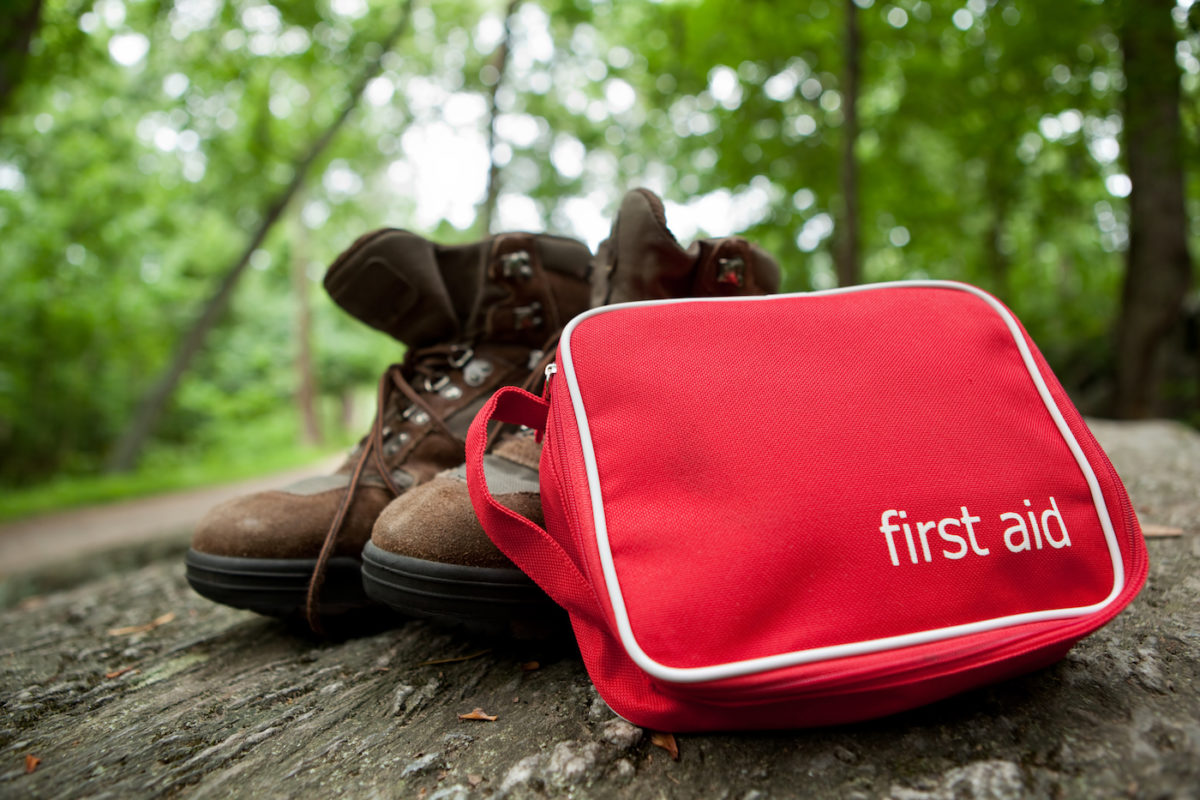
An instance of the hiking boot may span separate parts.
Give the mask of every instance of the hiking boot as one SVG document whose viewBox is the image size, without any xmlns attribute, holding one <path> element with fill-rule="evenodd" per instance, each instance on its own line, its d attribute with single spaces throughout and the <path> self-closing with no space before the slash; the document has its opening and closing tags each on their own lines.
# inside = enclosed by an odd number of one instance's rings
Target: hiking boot
<svg viewBox="0 0 1200 800">
<path fill-rule="evenodd" d="M 462 624 L 493 633 L 539 634 L 558 618 L 558 608 L 496 548 L 480 526 L 468 495 L 465 465 L 446 471 L 394 500 L 379 516 L 363 557 L 363 581 L 368 595 L 396 610 Z M 698 240 L 685 250 L 666 228 L 662 202 L 652 193 L 641 188 L 626 194 L 609 239 L 601 244 L 592 275 L 594 301 L 600 304 L 638 300 L 775 293 L 780 285 L 778 264 L 762 249 L 736 237 Z M 531 431 L 502 434 L 483 459 L 487 485 L 499 503 L 543 526 L 538 468 L 541 450 Z M 545 365 L 538 365 L 527 382 L 532 391 L 538 391 Z M 554 356 L 548 348 L 544 363 Z"/>
<path fill-rule="evenodd" d="M 186 559 L 188 581 L 198 593 L 219 602 L 273 616 L 305 615 L 315 630 L 324 618 L 373 605 L 361 586 L 361 555 L 377 516 L 392 499 L 465 460 L 465 433 L 478 410 L 498 387 L 521 384 L 564 322 L 587 307 L 590 252 L 584 244 L 567 238 L 526 234 L 504 234 L 465 246 L 438 246 L 406 231 L 387 229 L 360 237 L 329 269 L 324 284 L 335 301 L 355 317 L 407 344 L 404 362 L 390 366 L 379 380 L 376 416 L 370 430 L 335 473 L 231 500 L 212 509 L 197 527 Z"/>
<path fill-rule="evenodd" d="M 766 251 L 740 237 L 731 237 L 697 240 L 685 250 L 667 228 L 663 203 L 653 192 L 640 187 L 625 194 L 609 236 L 598 248 L 592 279 L 592 307 L 624 302 L 695 297 L 739 296 L 773 294 L 779 291 L 780 273 L 778 264 Z"/>
<path fill-rule="evenodd" d="M 465 463 L 444 472 L 389 504 L 380 516 L 363 553 L 362 581 L 368 596 L 401 613 L 459 624 L 483 633 L 535 637 L 560 626 L 566 615 L 492 543 L 478 523 L 467 491 Z M 532 431 L 503 434 L 483 459 L 488 484 L 500 503 L 539 524 L 543 524 L 538 471 L 541 449 Z"/>
</svg>

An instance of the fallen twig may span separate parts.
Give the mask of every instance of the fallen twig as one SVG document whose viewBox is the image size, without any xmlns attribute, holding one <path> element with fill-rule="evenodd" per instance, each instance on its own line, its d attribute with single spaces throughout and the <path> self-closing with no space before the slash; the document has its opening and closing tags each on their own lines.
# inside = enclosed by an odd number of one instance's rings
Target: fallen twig
<svg viewBox="0 0 1200 800">
<path fill-rule="evenodd" d="M 156 618 L 149 623 L 138 625 L 109 629 L 107 632 L 109 636 L 121 636 L 147 632 L 174 620 L 176 616 L 174 612 L 169 612 Z"/>
<path fill-rule="evenodd" d="M 113 679 L 128 673 L 138 671 L 136 667 L 131 665 L 111 671 L 105 674 L 106 679 Z"/>
<path fill-rule="evenodd" d="M 438 665 L 468 661 L 490 653 L 491 649 L 486 649 L 467 655 L 463 656 L 440 659 L 429 660 L 419 663 L 418 666 L 423 666 Z"/>
<path fill-rule="evenodd" d="M 1182 528 L 1150 524 L 1143 524 L 1142 529 L 1143 535 L 1147 538 L 1170 538 L 1182 536 L 1184 532 Z"/>
</svg>

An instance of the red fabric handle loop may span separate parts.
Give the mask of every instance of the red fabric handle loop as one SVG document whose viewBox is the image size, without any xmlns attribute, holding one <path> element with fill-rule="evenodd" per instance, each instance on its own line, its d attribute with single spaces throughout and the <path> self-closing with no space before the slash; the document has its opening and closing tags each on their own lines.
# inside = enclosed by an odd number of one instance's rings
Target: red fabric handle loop
<svg viewBox="0 0 1200 800">
<path fill-rule="evenodd" d="M 466 458 L 466 474 L 469 493 L 475 512 L 489 538 L 523 571 L 532 577 L 558 604 L 571 609 L 590 593 L 589 586 L 576 564 L 557 541 L 542 527 L 498 502 L 488 489 L 484 470 L 484 458 L 487 442 L 487 431 L 492 421 L 523 425 L 544 432 L 550 403 L 517 387 L 506 387 L 497 391 L 478 413 L 472 423 L 467 437 Z"/>
</svg>

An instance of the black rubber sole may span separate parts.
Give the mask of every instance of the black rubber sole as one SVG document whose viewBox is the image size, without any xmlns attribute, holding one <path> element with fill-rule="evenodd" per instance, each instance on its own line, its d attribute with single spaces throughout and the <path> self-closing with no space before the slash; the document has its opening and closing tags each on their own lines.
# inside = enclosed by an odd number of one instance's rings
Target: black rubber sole
<svg viewBox="0 0 1200 800">
<path fill-rule="evenodd" d="M 367 596 L 401 614 L 455 624 L 480 632 L 525 637 L 540 637 L 565 630 L 567 615 L 525 574 L 514 568 L 488 568 L 438 563 L 391 553 L 368 542 L 363 552 L 362 581 Z"/>
<path fill-rule="evenodd" d="M 213 555 L 189 549 L 185 557 L 187 581 L 197 593 L 216 602 L 274 617 L 289 618 L 304 614 L 309 583 L 317 559 L 255 559 Z M 364 591 L 361 578 L 361 561 L 343 556 L 330 558 L 320 597 L 321 616 L 334 616 L 375 606 Z"/>
</svg>

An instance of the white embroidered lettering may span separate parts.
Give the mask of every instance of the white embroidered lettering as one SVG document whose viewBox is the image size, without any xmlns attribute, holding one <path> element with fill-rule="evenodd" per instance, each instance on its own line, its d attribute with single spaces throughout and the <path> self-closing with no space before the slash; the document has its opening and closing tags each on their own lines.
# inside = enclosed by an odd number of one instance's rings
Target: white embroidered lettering
<svg viewBox="0 0 1200 800">
<path fill-rule="evenodd" d="M 982 543 L 995 535 L 979 528 L 983 518 L 971 514 L 967 506 L 962 505 L 959 517 L 947 517 L 937 521 L 919 521 L 905 522 L 908 516 L 906 510 L 893 508 L 882 512 L 878 529 L 884 536 L 890 561 L 893 566 L 900 566 L 901 549 L 897 545 L 897 534 L 903 533 L 908 559 L 911 564 L 929 563 L 934 560 L 929 541 L 931 532 L 936 531 L 943 542 L 954 547 L 939 550 L 944 559 L 956 561 L 971 555 L 987 557 L 992 551 Z M 1027 510 L 1024 515 L 1015 511 L 1002 512 L 998 517 L 1000 523 L 1011 523 L 1003 530 L 1002 537 L 1006 550 L 1011 553 L 1032 552 L 1044 549 L 1043 539 L 1054 550 L 1070 547 L 1071 542 L 1066 523 L 1054 497 L 1049 497 L 1049 508 L 1039 513 L 1029 498 L 1021 501 Z M 950 532 L 949 528 L 958 528 L 962 533 Z"/>
</svg>

